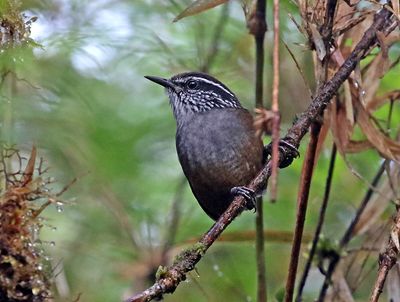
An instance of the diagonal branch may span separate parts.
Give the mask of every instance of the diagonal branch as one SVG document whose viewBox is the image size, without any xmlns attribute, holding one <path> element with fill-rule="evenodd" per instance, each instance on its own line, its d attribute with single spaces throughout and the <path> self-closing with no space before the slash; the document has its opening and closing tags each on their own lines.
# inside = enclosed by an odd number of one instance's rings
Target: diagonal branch
<svg viewBox="0 0 400 302">
<path fill-rule="evenodd" d="M 352 237 L 355 228 L 362 214 L 370 200 L 373 193 L 373 188 L 375 188 L 382 176 L 385 170 L 385 163 L 383 162 L 380 167 L 377 173 L 372 181 L 371 186 L 366 193 L 357 211 L 350 224 L 346 230 L 344 234 L 339 243 L 339 251 L 343 249 L 350 241 Z M 328 288 L 331 283 L 331 278 L 341 258 L 338 255 L 334 255 L 331 259 L 328 265 L 328 268 L 325 274 L 325 278 L 322 286 L 320 290 L 318 301 L 324 301 L 326 293 Z"/>
<path fill-rule="evenodd" d="M 374 22 L 364 35 L 353 51 L 330 81 L 329 81 L 321 87 L 309 106 L 306 111 L 302 113 L 289 130 L 285 138 L 287 142 L 297 147 L 307 132 L 312 122 L 319 117 L 343 82 L 346 80 L 362 58 L 366 55 L 377 42 L 376 33 L 386 28 L 393 28 L 392 12 L 384 8 L 376 14 Z M 174 264 L 166 268 L 160 269 L 157 280 L 151 287 L 140 293 L 126 300 L 128 302 L 138 302 L 151 301 L 152 299 L 161 297 L 165 293 L 170 293 L 174 292 L 180 282 L 186 279 L 186 274 L 193 269 L 208 249 L 225 229 L 244 209 L 246 202 L 243 197 L 236 197 L 229 207 L 208 231 L 200 239 L 192 248 L 185 250 L 178 255 Z M 271 173 L 271 165 L 269 161 L 248 187 L 259 192 L 264 189 Z M 292 149 L 283 148 L 280 160 L 281 162 L 289 157 L 294 158 Z"/>
<path fill-rule="evenodd" d="M 377 302 L 381 293 L 388 274 L 391 268 L 396 264 L 399 253 L 399 246 L 400 224 L 400 210 L 398 209 L 391 235 L 384 251 L 379 256 L 379 263 L 378 276 L 374 286 L 372 294 L 370 298 L 370 302 Z"/>
</svg>

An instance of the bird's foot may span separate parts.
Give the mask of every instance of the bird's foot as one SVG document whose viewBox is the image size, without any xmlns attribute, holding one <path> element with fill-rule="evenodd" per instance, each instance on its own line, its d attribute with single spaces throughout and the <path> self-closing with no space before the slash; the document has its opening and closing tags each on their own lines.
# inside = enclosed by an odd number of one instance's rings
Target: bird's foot
<svg viewBox="0 0 400 302">
<path fill-rule="evenodd" d="M 296 158 L 300 156 L 300 154 L 298 150 L 295 146 L 288 142 L 284 139 L 280 139 L 279 142 L 279 149 L 281 158 L 279 168 L 284 168 L 288 166 L 292 163 L 293 159 Z M 264 147 L 265 154 L 268 156 L 272 156 L 272 141 L 271 143 Z"/>
<path fill-rule="evenodd" d="M 246 204 L 246 208 L 250 210 L 252 209 L 256 210 L 256 196 L 255 191 L 251 189 L 244 186 L 240 186 L 236 187 L 233 187 L 230 192 L 231 192 L 232 195 L 237 196 L 241 196 L 245 198 L 247 202 Z"/>
</svg>

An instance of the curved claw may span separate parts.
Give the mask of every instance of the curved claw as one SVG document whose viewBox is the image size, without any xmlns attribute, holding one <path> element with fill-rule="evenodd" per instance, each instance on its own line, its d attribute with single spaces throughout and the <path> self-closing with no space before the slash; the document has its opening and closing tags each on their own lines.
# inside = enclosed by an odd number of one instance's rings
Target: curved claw
<svg viewBox="0 0 400 302">
<path fill-rule="evenodd" d="M 245 198 L 247 202 L 246 206 L 249 210 L 252 209 L 256 210 L 256 196 L 255 191 L 251 189 L 244 186 L 240 186 L 236 187 L 233 187 L 230 191 L 232 195 L 237 196 L 241 196 Z"/>
<path fill-rule="evenodd" d="M 279 142 L 279 149 L 281 157 L 279 168 L 284 168 L 288 166 L 292 163 L 293 159 L 299 157 L 300 155 L 299 151 L 298 150 L 295 146 L 288 142 L 284 139 L 280 139 Z M 263 148 L 266 156 L 271 156 L 272 152 L 272 142 Z"/>
</svg>

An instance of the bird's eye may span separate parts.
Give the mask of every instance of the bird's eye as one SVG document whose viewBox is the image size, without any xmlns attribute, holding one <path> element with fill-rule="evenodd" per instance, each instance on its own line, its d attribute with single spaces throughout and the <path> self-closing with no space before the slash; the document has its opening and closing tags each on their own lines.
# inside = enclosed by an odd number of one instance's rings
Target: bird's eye
<svg viewBox="0 0 400 302">
<path fill-rule="evenodd" d="M 198 87 L 198 83 L 197 82 L 192 80 L 193 81 L 188 81 L 187 84 L 186 83 L 188 89 L 196 89 Z"/>
</svg>

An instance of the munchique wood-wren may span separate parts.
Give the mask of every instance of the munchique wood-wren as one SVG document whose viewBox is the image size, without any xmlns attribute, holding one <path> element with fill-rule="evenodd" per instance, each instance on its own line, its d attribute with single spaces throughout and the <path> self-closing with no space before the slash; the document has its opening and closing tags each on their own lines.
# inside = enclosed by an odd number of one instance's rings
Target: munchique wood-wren
<svg viewBox="0 0 400 302">
<path fill-rule="evenodd" d="M 175 75 L 170 79 L 148 76 L 146 78 L 165 87 L 177 123 L 176 142 L 178 157 L 184 173 L 188 180 L 193 193 L 203 209 L 212 219 L 217 220 L 228 207 L 236 195 L 243 195 L 248 201 L 248 208 L 254 208 L 254 192 L 245 187 L 256 175 L 262 167 L 265 156 L 263 144 L 260 138 L 256 136 L 251 114 L 245 109 L 241 105 L 235 94 L 222 83 L 210 75 L 197 72 L 189 72 Z"/>
</svg>

